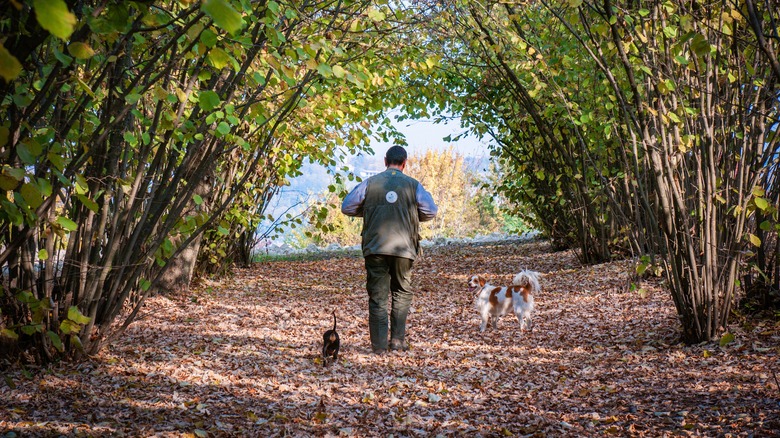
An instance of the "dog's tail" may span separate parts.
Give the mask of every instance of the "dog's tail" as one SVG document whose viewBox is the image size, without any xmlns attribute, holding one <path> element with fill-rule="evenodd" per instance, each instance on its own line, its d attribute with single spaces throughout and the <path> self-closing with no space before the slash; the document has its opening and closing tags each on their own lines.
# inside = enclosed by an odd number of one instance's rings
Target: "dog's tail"
<svg viewBox="0 0 780 438">
<path fill-rule="evenodd" d="M 513 281 L 513 285 L 529 288 L 532 293 L 540 292 L 539 273 L 534 271 L 524 270 L 514 276 Z"/>
<path fill-rule="evenodd" d="M 335 310 L 332 311 L 333 315 L 334 323 L 333 329 L 335 332 L 336 328 L 336 319 Z"/>
</svg>

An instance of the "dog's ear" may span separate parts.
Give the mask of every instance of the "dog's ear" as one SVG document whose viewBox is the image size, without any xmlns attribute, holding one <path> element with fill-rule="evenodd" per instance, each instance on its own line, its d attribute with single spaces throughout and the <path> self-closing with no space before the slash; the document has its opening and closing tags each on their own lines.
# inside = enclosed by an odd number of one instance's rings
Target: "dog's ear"
<svg viewBox="0 0 780 438">
<path fill-rule="evenodd" d="M 484 287 L 487 282 L 485 277 L 481 275 L 478 275 L 477 277 L 480 287 Z"/>
</svg>

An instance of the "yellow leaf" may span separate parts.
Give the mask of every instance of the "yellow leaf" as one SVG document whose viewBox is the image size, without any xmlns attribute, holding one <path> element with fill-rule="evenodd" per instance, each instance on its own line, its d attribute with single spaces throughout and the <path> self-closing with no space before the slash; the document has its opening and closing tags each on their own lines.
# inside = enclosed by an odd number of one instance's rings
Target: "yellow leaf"
<svg viewBox="0 0 780 438">
<path fill-rule="evenodd" d="M 208 59 L 211 63 L 216 69 L 220 70 L 226 66 L 230 61 L 230 55 L 221 48 L 215 48 L 208 54 Z"/>
<path fill-rule="evenodd" d="M 223 0 L 204 0 L 201 5 L 201 10 L 214 20 L 216 25 L 230 33 L 235 35 L 245 24 L 241 14 L 237 11 L 235 9 L 229 1 Z"/>
<path fill-rule="evenodd" d="M 769 203 L 767 199 L 760 197 L 755 197 L 754 200 L 756 207 L 765 212 L 768 207 L 769 207 Z"/>
<path fill-rule="evenodd" d="M 88 59 L 95 54 L 94 50 L 86 43 L 82 42 L 74 42 L 68 45 L 68 52 L 73 56 L 78 59 Z"/>
<path fill-rule="evenodd" d="M 336 65 L 335 64 L 332 68 L 332 69 L 334 76 L 340 79 L 345 77 L 347 73 L 345 69 L 340 66 Z"/>
<path fill-rule="evenodd" d="M 0 75 L 4 78 L 6 82 L 10 82 L 21 74 L 22 70 L 22 66 L 18 59 L 14 56 L 0 43 Z"/>
<path fill-rule="evenodd" d="M 18 334 L 12 330 L 7 328 L 5 329 L 0 330 L 0 336 L 8 338 L 14 340 L 18 339 Z"/>
<path fill-rule="evenodd" d="M 719 344 L 722 348 L 735 340 L 735 336 L 731 333 L 726 333 L 724 334 L 720 340 Z"/>
<path fill-rule="evenodd" d="M 35 11 L 37 20 L 41 27 L 62 40 L 67 40 L 73 32 L 78 21 L 75 15 L 69 11 L 66 3 L 62 0 L 33 0 L 33 7 Z"/>
<path fill-rule="evenodd" d="M 78 86 L 79 84 L 80 88 L 93 98 L 95 98 L 95 94 L 94 93 L 89 86 L 89 85 L 79 78 L 77 78 Z"/>
</svg>

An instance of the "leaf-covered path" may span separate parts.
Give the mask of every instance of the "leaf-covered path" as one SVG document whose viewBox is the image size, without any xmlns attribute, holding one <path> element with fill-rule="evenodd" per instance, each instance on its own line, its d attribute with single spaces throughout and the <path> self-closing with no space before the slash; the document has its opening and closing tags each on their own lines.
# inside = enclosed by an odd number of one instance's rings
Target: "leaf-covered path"
<svg viewBox="0 0 780 438">
<path fill-rule="evenodd" d="M 630 290 L 625 262 L 581 267 L 571 252 L 551 252 L 546 242 L 454 246 L 431 249 L 414 267 L 415 294 L 408 330 L 411 351 L 380 356 L 370 354 L 362 258 L 354 257 L 260 264 L 218 284 L 205 284 L 178 296 L 149 299 L 145 317 L 133 325 L 120 342 L 85 363 L 61 363 L 30 378 L 17 371 L 10 373 L 0 389 L 0 432 L 25 436 L 65 434 L 71 436 L 388 436 L 604 436 L 767 436 L 780 434 L 780 390 L 774 373 L 780 372 L 780 325 L 776 322 L 734 323 L 735 340 L 722 348 L 716 343 L 693 346 L 678 345 L 676 316 L 668 292 L 646 283 L 642 294 Z M 479 321 L 464 283 L 471 273 L 487 274 L 494 284 L 506 284 L 521 267 L 542 272 L 542 292 L 536 296 L 535 331 L 521 335 L 513 318 L 502 318 L 497 331 L 478 332 Z M 319 356 L 322 333 L 332 325 L 331 310 L 337 310 L 342 346 L 339 362 L 324 369 Z"/>
</svg>

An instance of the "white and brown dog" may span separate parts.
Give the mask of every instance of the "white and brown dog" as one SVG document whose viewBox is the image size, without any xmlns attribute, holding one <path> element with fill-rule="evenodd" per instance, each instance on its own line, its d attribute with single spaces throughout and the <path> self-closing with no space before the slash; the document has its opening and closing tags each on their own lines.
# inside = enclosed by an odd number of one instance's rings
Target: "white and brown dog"
<svg viewBox="0 0 780 438">
<path fill-rule="evenodd" d="M 540 289 L 538 273 L 530 270 L 524 270 L 514 276 L 512 285 L 503 287 L 490 285 L 484 277 L 480 275 L 471 276 L 468 283 L 470 293 L 478 290 L 476 297 L 475 306 L 482 319 L 479 331 L 484 332 L 492 317 L 493 328 L 497 330 L 497 322 L 500 317 L 513 311 L 519 322 L 521 330 L 532 329 L 533 325 L 531 318 L 531 313 L 534 308 L 534 296 Z"/>
</svg>

